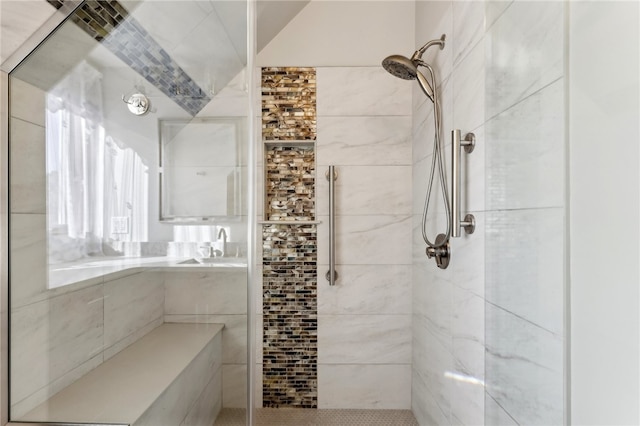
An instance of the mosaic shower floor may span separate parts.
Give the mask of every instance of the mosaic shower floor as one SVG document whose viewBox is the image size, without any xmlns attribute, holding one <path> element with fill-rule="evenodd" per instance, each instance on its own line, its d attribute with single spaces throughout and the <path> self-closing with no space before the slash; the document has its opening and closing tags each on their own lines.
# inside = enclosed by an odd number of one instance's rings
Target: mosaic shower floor
<svg viewBox="0 0 640 426">
<path fill-rule="evenodd" d="M 255 426 L 419 426 L 410 410 L 384 410 L 310 409 L 263 408 L 255 410 Z M 213 426 L 245 426 L 245 409 L 231 409 L 227 408 L 222 410 Z"/>
</svg>

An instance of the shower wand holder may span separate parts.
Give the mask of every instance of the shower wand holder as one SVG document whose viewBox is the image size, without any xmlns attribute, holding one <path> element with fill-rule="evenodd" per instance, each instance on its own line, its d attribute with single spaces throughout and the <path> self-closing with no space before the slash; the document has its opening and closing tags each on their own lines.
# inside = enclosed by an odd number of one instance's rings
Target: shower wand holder
<svg viewBox="0 0 640 426">
<path fill-rule="evenodd" d="M 445 234 L 439 234 L 436 238 L 434 246 L 428 246 L 426 249 L 426 254 L 429 259 L 434 258 L 439 269 L 446 269 L 449 264 L 451 252 L 450 251 L 450 245 Z"/>
</svg>

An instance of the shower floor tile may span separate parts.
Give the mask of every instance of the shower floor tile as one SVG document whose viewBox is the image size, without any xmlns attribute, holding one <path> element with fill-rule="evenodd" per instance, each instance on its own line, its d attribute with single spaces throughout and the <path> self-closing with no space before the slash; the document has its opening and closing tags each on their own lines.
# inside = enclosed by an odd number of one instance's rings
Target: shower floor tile
<svg viewBox="0 0 640 426">
<path fill-rule="evenodd" d="M 276 408 L 263 408 L 255 410 L 255 426 L 419 426 L 410 410 L 368 410 L 346 409 L 298 409 Z M 245 426 L 245 410 L 225 408 L 221 411 L 213 426 Z"/>
</svg>

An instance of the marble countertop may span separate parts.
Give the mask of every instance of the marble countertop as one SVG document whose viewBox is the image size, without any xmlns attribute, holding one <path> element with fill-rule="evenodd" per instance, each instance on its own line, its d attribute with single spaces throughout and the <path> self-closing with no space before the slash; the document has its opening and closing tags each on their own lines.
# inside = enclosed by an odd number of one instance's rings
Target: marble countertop
<svg viewBox="0 0 640 426">
<path fill-rule="evenodd" d="M 95 280 L 97 282 L 107 279 L 112 280 L 124 276 L 148 270 L 163 271 L 211 271 L 220 268 L 227 269 L 231 268 L 235 269 L 248 267 L 246 258 L 225 257 L 205 259 L 187 258 L 178 258 L 163 256 L 155 256 L 153 257 L 103 257 L 87 258 L 72 262 L 50 265 L 49 274 L 49 290 L 67 285 Z"/>
</svg>

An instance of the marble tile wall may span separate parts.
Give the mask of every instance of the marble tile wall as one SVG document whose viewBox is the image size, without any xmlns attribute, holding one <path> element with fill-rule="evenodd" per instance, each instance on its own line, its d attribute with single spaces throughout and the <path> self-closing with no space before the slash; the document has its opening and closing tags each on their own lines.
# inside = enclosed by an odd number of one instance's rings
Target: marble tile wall
<svg viewBox="0 0 640 426">
<path fill-rule="evenodd" d="M 416 46 L 447 33 L 447 44 L 444 50 L 431 49 L 423 58 L 433 65 L 442 83 L 444 141 L 448 146 L 452 127 L 474 132 L 479 142 L 474 153 L 462 156 L 463 190 L 462 210 L 476 215 L 476 233 L 451 241 L 452 257 L 449 269 L 441 270 L 425 258 L 421 230 L 421 214 L 433 147 L 433 115 L 431 104 L 414 86 L 413 107 L 413 307 L 412 408 L 420 424 L 562 424 L 563 318 L 564 151 L 562 50 L 563 7 L 561 3 L 454 1 L 450 2 L 416 2 Z M 445 229 L 443 202 L 436 200 L 427 227 L 431 234 Z"/>
<path fill-rule="evenodd" d="M 411 404 L 411 248 L 408 243 L 411 237 L 411 87 L 406 81 L 391 77 L 381 67 L 318 67 L 317 72 L 318 87 L 317 190 L 318 217 L 321 223 L 318 227 L 318 408 L 379 409 L 409 409 Z M 328 181 L 323 177 L 329 165 L 334 165 L 338 175 L 335 185 L 336 197 L 336 269 L 339 275 L 335 286 L 330 287 L 324 276 L 328 268 Z"/>
<path fill-rule="evenodd" d="M 162 276 L 157 273 L 137 273 L 114 280 L 60 293 L 53 292 L 47 298 L 11 308 L 11 373 L 13 378 L 11 382 L 12 416 L 17 418 L 99 365 L 159 325 L 163 323 L 164 291 Z"/>
<path fill-rule="evenodd" d="M 222 406 L 226 408 L 246 408 L 247 302 L 247 294 L 246 290 L 247 272 L 245 268 L 220 268 L 215 272 L 164 272 L 164 321 L 168 323 L 216 323 L 225 325 L 222 334 L 222 357 L 221 382 L 223 398 Z"/>
</svg>

